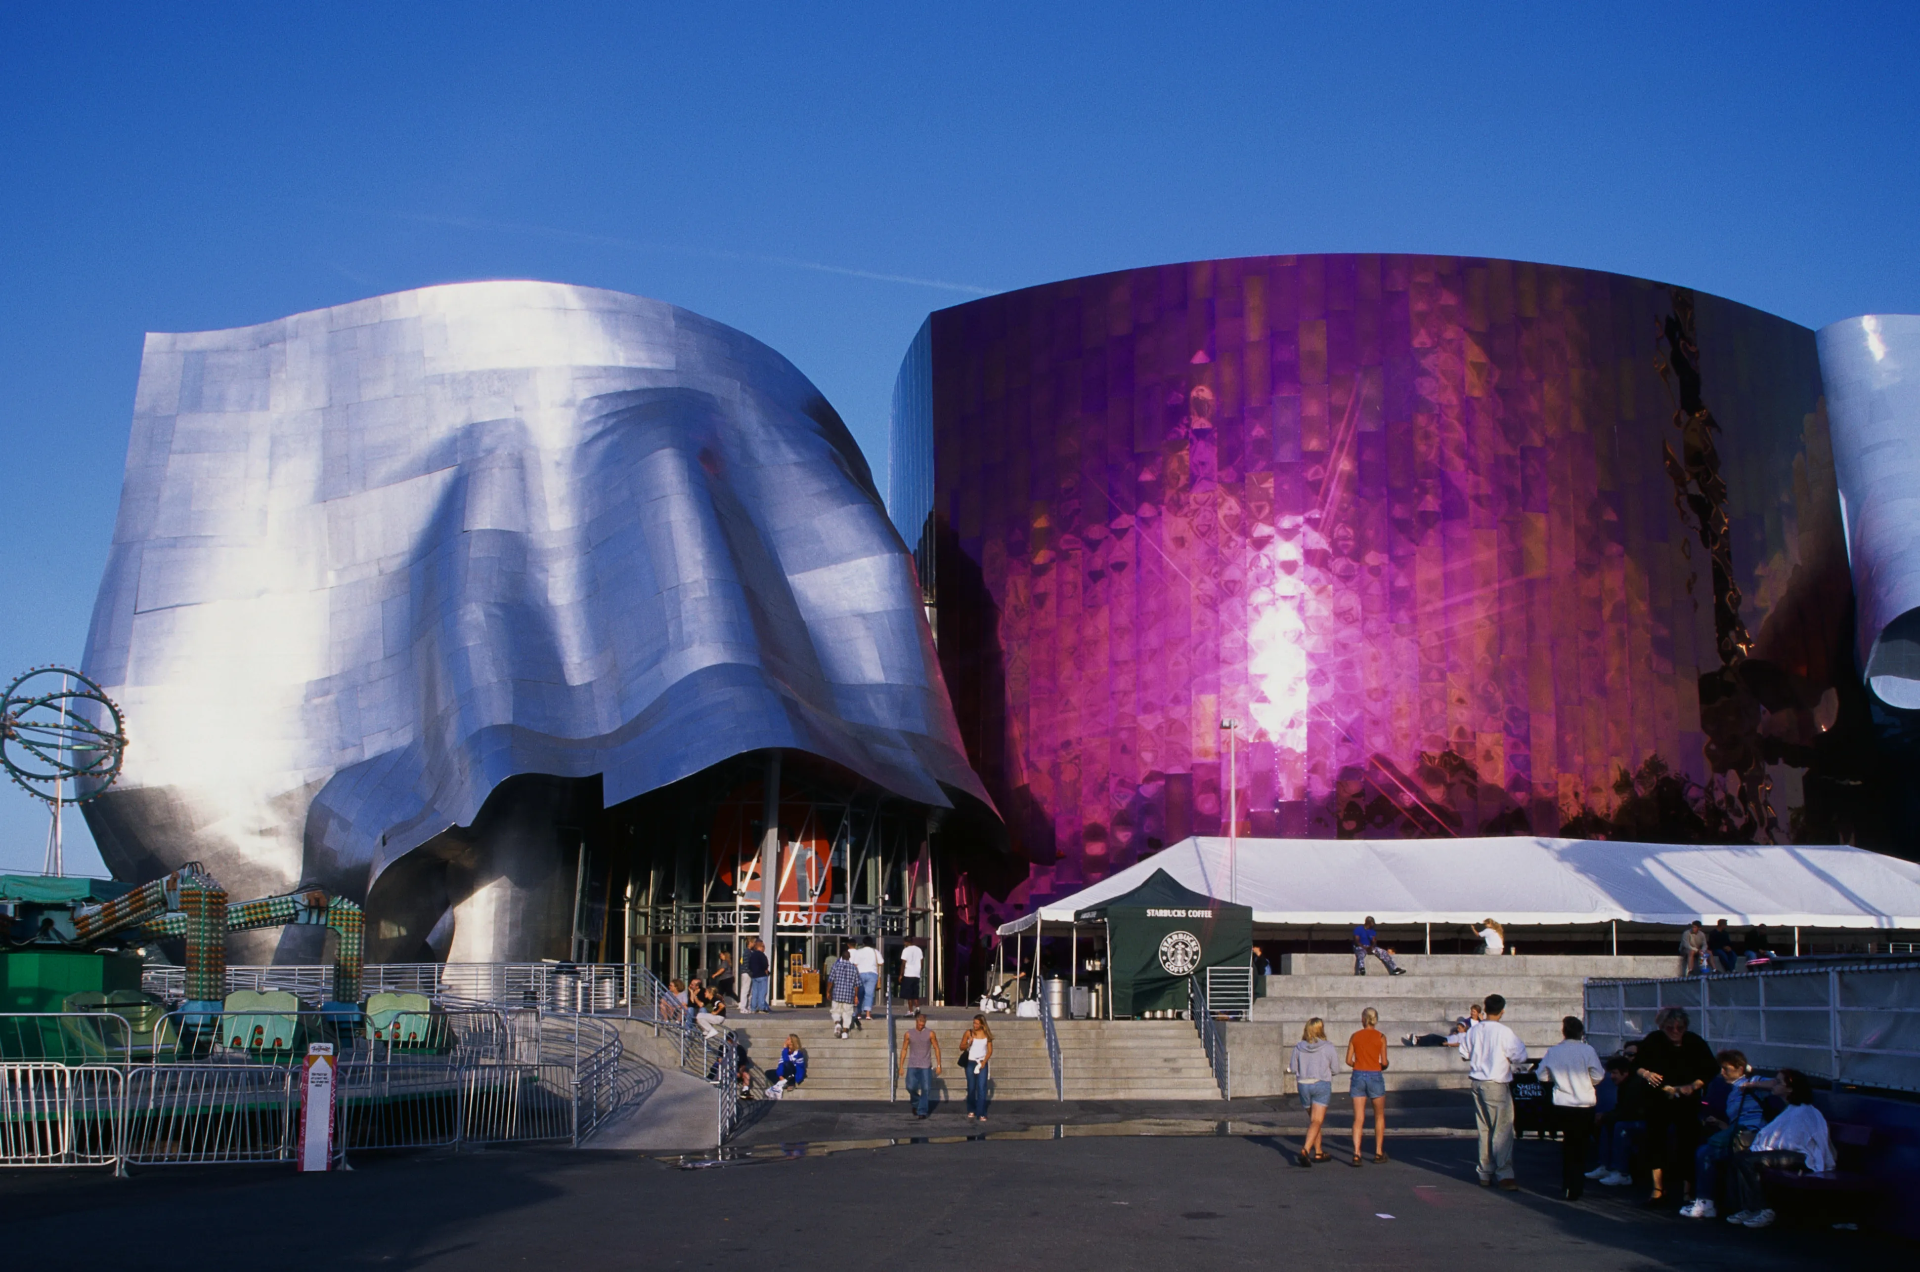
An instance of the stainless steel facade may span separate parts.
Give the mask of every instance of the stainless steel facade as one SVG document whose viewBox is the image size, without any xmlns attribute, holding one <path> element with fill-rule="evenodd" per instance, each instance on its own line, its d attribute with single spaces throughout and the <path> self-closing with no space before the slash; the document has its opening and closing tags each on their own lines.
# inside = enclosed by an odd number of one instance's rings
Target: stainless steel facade
<svg viewBox="0 0 1920 1272">
<path fill-rule="evenodd" d="M 1818 332 L 1818 349 L 1832 423 L 1834 459 L 1857 607 L 1856 653 L 1872 690 L 1885 704 L 1906 709 L 1920 709 L 1920 527 L 1920 315 L 1866 315 L 1831 324 Z"/>
<path fill-rule="evenodd" d="M 809 381 L 781 356 L 735 330 L 658 301 L 536 281 L 428 287 L 227 331 L 147 337 L 119 517 L 83 665 L 125 708 L 132 738 L 121 783 L 86 812 L 114 872 L 136 877 L 197 858 L 237 894 L 265 894 L 309 881 L 361 898 L 388 867 L 451 830 L 462 868 L 433 925 L 438 950 L 473 961 L 532 956 L 566 940 L 566 893 L 576 876 L 542 831 L 577 795 L 536 778 L 598 778 L 610 806 L 750 751 L 780 747 L 815 754 L 898 796 L 938 808 L 955 791 L 986 799 L 966 760 L 933 651 L 909 557 L 841 420 Z M 514 808 L 481 807 L 516 776 Z"/>
</svg>

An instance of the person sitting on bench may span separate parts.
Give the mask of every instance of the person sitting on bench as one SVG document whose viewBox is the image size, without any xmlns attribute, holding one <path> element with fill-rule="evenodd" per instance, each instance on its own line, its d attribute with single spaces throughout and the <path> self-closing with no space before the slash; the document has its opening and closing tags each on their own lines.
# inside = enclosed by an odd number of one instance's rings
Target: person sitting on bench
<svg viewBox="0 0 1920 1272">
<path fill-rule="evenodd" d="M 1772 1082 L 1773 1094 L 1787 1101 L 1787 1108 L 1759 1130 L 1748 1150 L 1733 1153 L 1731 1173 L 1740 1210 L 1727 1221 L 1751 1228 L 1764 1228 L 1775 1222 L 1775 1211 L 1766 1207 L 1762 1175 L 1767 1170 L 1823 1172 L 1833 1170 L 1837 1162 L 1825 1116 L 1812 1104 L 1812 1086 L 1805 1074 L 1793 1069 L 1780 1069 Z"/>
</svg>

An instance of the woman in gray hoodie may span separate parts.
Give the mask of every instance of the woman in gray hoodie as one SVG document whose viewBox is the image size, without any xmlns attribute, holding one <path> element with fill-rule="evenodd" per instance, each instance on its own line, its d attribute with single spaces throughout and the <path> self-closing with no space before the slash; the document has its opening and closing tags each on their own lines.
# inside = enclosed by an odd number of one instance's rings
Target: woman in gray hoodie
<svg viewBox="0 0 1920 1272">
<path fill-rule="evenodd" d="M 1298 1161 L 1301 1166 L 1309 1167 L 1316 1161 L 1330 1160 L 1322 1145 L 1323 1123 L 1329 1107 L 1337 1053 L 1326 1037 L 1323 1019 L 1315 1016 L 1306 1022 L 1301 1041 L 1294 1048 L 1287 1067 L 1294 1076 L 1302 1105 L 1310 1113 L 1310 1123 Z"/>
</svg>

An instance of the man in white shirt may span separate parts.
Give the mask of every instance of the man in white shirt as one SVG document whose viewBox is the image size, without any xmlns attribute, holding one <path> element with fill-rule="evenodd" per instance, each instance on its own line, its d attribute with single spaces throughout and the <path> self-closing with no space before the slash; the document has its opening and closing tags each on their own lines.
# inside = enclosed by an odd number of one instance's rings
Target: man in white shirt
<svg viewBox="0 0 1920 1272">
<path fill-rule="evenodd" d="M 900 993 L 909 1012 L 915 1011 L 921 1007 L 922 991 L 921 979 L 923 972 L 925 953 L 914 940 L 909 939 L 901 954 L 901 972 Z"/>
<path fill-rule="evenodd" d="M 1597 1098 L 1594 1084 L 1606 1076 L 1597 1053 L 1584 1039 L 1584 1024 L 1577 1016 L 1563 1018 L 1563 1041 L 1548 1049 L 1538 1065 L 1538 1076 L 1551 1085 L 1554 1118 L 1562 1134 L 1562 1191 L 1564 1200 L 1579 1201 L 1583 1192 L 1588 1144 L 1595 1125 Z"/>
<path fill-rule="evenodd" d="M 1478 1134 L 1478 1181 L 1483 1186 L 1498 1185 L 1502 1190 L 1517 1191 L 1512 1164 L 1514 1129 L 1511 1083 L 1515 1065 L 1526 1060 L 1526 1049 L 1511 1029 L 1500 1022 L 1506 1005 L 1504 997 L 1495 993 L 1484 1000 L 1485 1019 L 1472 1025 L 1459 1047 L 1460 1058 L 1469 1065 Z"/>
<path fill-rule="evenodd" d="M 871 938 L 863 938 L 859 946 L 852 952 L 851 959 L 859 973 L 861 988 L 860 1010 L 863 1019 L 871 1019 L 873 1004 L 881 966 L 881 955 L 873 946 Z"/>
</svg>

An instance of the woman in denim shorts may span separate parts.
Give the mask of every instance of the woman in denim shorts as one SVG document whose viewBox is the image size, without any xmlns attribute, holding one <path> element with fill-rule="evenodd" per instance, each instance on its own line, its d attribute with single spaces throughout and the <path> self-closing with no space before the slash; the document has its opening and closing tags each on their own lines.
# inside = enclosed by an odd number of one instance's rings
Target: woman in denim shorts
<svg viewBox="0 0 1920 1272">
<path fill-rule="evenodd" d="M 1372 1101 L 1374 1120 L 1374 1161 L 1381 1164 L 1389 1160 L 1384 1150 L 1385 1083 L 1384 1072 L 1388 1065 L 1386 1037 L 1377 1029 L 1378 1012 L 1370 1007 L 1362 1012 L 1362 1028 L 1350 1036 L 1345 1061 L 1351 1069 L 1350 1090 L 1353 1112 L 1352 1147 L 1351 1166 L 1362 1166 L 1362 1147 L 1366 1105 Z"/>
<path fill-rule="evenodd" d="M 1310 1114 L 1310 1123 L 1298 1161 L 1301 1166 L 1310 1167 L 1314 1162 L 1330 1160 L 1322 1145 L 1323 1124 L 1330 1104 L 1332 1083 L 1336 1064 L 1334 1047 L 1326 1039 L 1324 1021 L 1317 1016 L 1306 1022 L 1301 1042 L 1296 1044 L 1288 1063 L 1288 1071 L 1294 1075 L 1302 1105 Z"/>
</svg>

